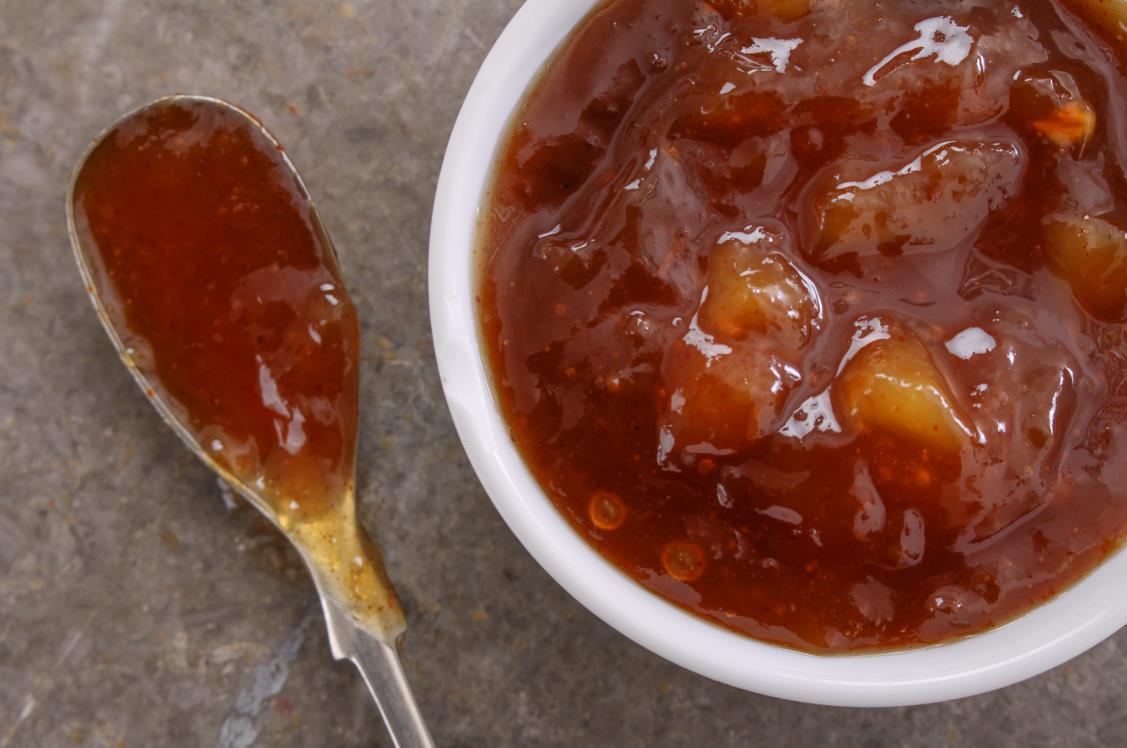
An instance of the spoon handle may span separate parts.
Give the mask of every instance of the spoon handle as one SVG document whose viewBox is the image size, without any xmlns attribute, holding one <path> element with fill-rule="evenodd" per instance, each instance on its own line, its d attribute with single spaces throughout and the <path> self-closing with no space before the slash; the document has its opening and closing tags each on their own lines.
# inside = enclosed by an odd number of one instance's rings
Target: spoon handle
<svg viewBox="0 0 1127 748">
<path fill-rule="evenodd" d="M 394 643 L 384 641 L 361 626 L 331 598 L 323 596 L 322 600 L 332 651 L 336 659 L 349 659 L 356 665 L 376 703 L 396 748 L 434 748 L 434 744 L 416 703 L 402 666 Z"/>
</svg>

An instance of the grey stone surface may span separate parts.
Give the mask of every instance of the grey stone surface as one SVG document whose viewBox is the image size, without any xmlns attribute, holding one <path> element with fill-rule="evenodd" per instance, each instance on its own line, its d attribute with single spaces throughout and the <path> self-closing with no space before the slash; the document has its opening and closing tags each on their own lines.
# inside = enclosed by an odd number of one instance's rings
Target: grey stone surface
<svg viewBox="0 0 1127 748">
<path fill-rule="evenodd" d="M 166 430 L 119 365 L 84 296 L 67 247 L 62 203 L 68 175 L 87 138 L 123 111 L 164 93 L 189 90 L 227 97 L 257 112 L 284 142 L 308 182 L 337 245 L 364 325 L 360 506 L 411 611 L 406 667 L 441 746 L 936 746 L 1106 746 L 1127 744 L 1125 632 L 1054 672 L 999 693 L 940 706 L 868 711 L 808 707 L 743 693 L 685 672 L 627 641 L 577 605 L 519 547 L 483 494 L 457 443 L 441 394 L 430 342 L 426 306 L 426 245 L 432 195 L 447 136 L 474 71 L 519 0 L 374 0 L 370 1 L 0 0 L 0 748 L 16 746 L 383 746 L 389 744 L 361 683 L 349 667 L 331 661 L 308 582 L 283 542 L 247 509 L 227 510 L 215 480 Z"/>
</svg>

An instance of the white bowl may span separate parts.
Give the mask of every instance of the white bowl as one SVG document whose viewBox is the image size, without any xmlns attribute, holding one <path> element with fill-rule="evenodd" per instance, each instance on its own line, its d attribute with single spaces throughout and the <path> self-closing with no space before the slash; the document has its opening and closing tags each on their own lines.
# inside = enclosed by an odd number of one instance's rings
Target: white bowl
<svg viewBox="0 0 1127 748">
<path fill-rule="evenodd" d="M 584 606 L 628 637 L 672 662 L 721 682 L 766 695 L 819 704 L 850 706 L 894 706 L 937 702 L 987 692 L 1035 676 L 1082 653 L 1127 624 L 1127 599 L 1122 585 L 1127 576 L 1127 551 L 1120 551 L 1067 592 L 1001 628 L 940 646 L 872 655 L 816 656 L 757 641 L 699 619 L 644 589 L 615 568 L 582 539 L 560 515 L 522 461 L 501 418 L 480 344 L 475 297 L 475 245 L 485 189 L 510 116 L 546 60 L 598 0 L 528 0 L 514 17 L 488 55 L 467 95 L 449 142 L 438 185 L 432 220 L 429 261 L 430 310 L 436 354 L 444 390 L 460 439 L 481 482 L 512 531 L 547 572 Z"/>
</svg>

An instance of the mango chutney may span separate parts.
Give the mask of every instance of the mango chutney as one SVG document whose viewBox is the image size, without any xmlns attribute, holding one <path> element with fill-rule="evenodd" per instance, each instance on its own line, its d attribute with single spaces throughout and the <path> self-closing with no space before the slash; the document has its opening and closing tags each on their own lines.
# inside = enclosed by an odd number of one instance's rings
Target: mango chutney
<svg viewBox="0 0 1127 748">
<path fill-rule="evenodd" d="M 600 4 L 557 51 L 515 114 L 484 204 L 478 294 L 481 333 L 499 403 L 518 450 L 552 502 L 588 542 L 638 584 L 706 619 L 756 638 L 820 654 L 932 644 L 1000 625 L 1065 589 L 1120 546 L 1127 528 L 1127 89 L 1117 48 L 1060 0 L 615 0 Z"/>
</svg>

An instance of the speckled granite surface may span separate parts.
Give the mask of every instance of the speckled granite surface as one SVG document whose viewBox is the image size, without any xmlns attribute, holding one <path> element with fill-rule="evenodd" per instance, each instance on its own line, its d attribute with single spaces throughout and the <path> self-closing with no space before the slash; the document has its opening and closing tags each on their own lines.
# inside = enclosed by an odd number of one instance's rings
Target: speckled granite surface
<svg viewBox="0 0 1127 748">
<path fill-rule="evenodd" d="M 87 138 L 120 113 L 161 94 L 187 90 L 231 98 L 259 114 L 284 142 L 307 180 L 338 247 L 364 326 L 360 504 L 411 612 L 406 665 L 439 744 L 446 746 L 935 746 L 1106 746 L 1127 744 L 1126 632 L 1051 674 L 989 696 L 929 708 L 859 711 L 802 706 L 742 693 L 680 670 L 627 641 L 578 606 L 521 550 L 485 497 L 461 452 L 440 393 L 426 315 L 426 246 L 431 200 L 445 142 L 474 70 L 519 2 L 515 0 L 375 0 L 371 2 L 122 0 L 0 0 L 0 540 L 0 746 L 61 746 L 382 746 L 388 744 L 365 690 L 349 666 L 332 662 L 308 582 L 281 541 L 246 509 L 228 510 L 214 478 L 191 458 L 159 421 L 116 360 L 82 292 L 67 246 L 62 202 L 69 173 Z"/>
</svg>

